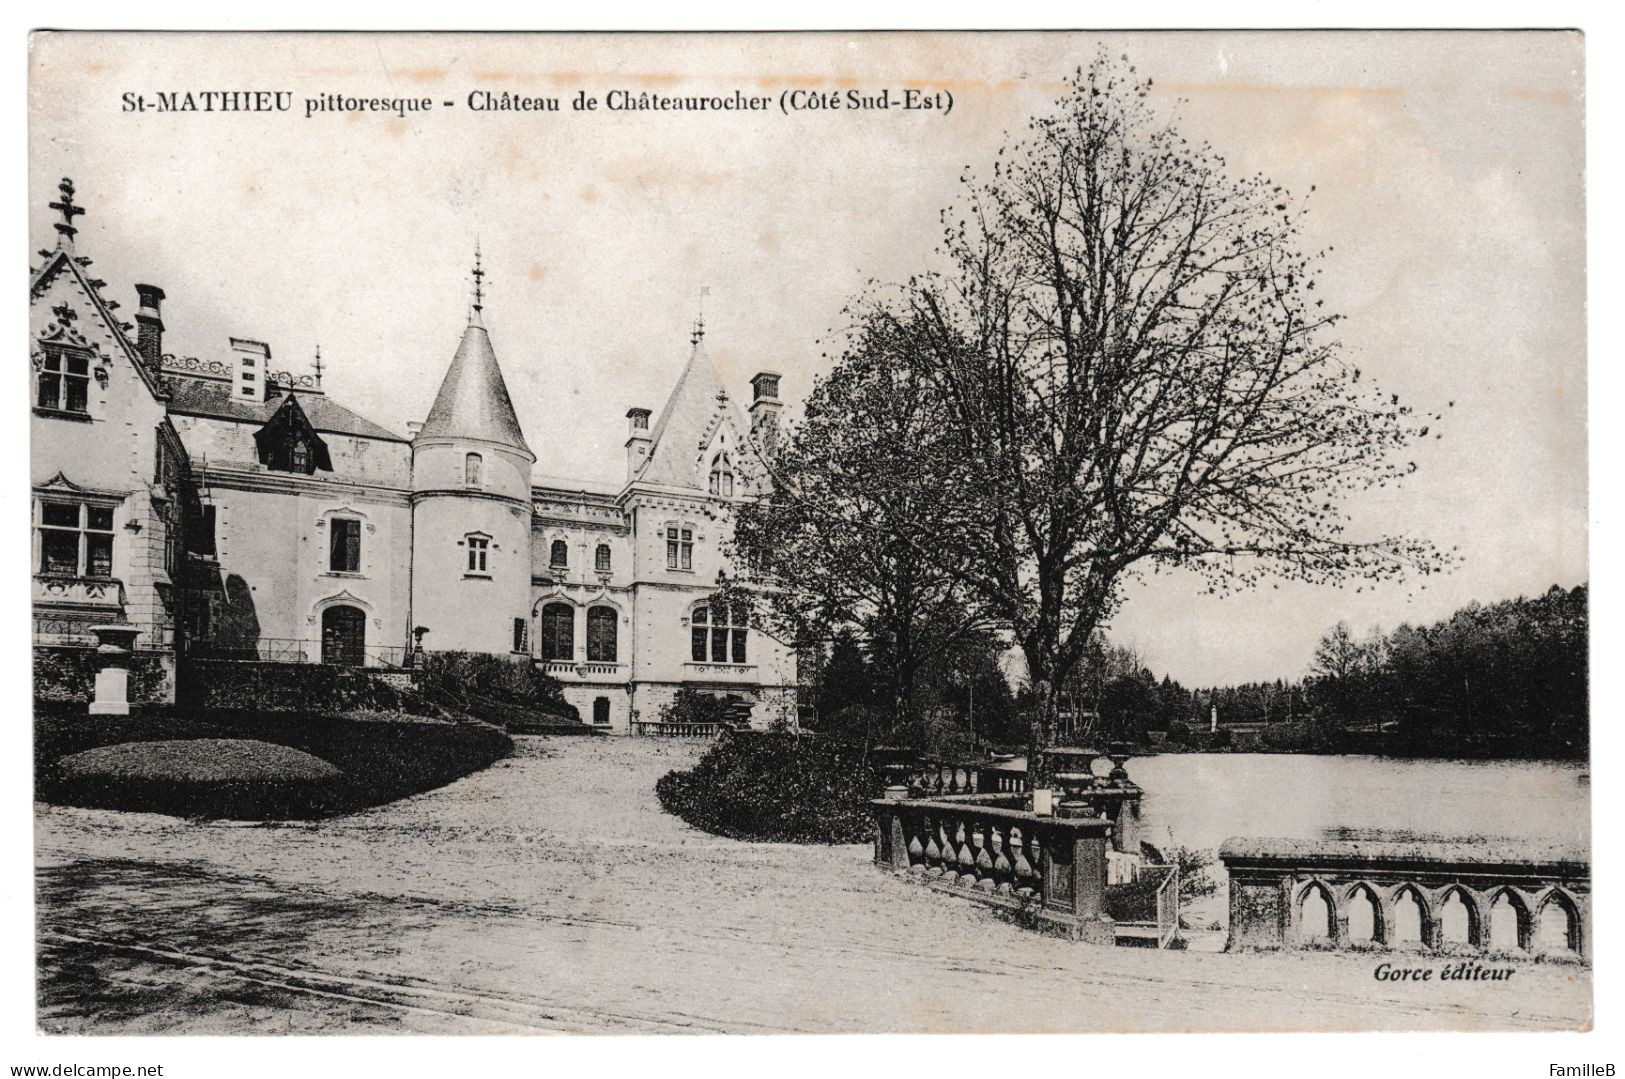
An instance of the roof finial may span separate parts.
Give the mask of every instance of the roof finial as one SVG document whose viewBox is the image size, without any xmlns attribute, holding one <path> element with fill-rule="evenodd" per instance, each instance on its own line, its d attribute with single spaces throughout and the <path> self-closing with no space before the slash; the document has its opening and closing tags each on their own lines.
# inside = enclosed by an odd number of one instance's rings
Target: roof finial
<svg viewBox="0 0 1625 1079">
<path fill-rule="evenodd" d="M 74 201 L 75 188 L 70 178 L 65 177 L 59 182 L 60 201 L 49 203 L 49 208 L 58 211 L 62 217 L 62 221 L 53 224 L 59 234 L 58 247 L 72 251 L 74 238 L 77 230 L 73 223 L 74 217 L 85 213 L 84 208 L 76 205 Z"/>
<path fill-rule="evenodd" d="M 315 348 L 315 355 L 313 363 L 315 380 L 317 388 L 320 388 L 324 369 L 322 361 L 320 345 L 318 343 Z"/>
<path fill-rule="evenodd" d="M 480 245 L 477 238 L 476 244 L 474 268 L 472 274 L 474 285 L 474 293 L 473 310 L 477 313 L 483 311 L 483 278 L 486 274 L 482 267 L 482 258 Z"/>
<path fill-rule="evenodd" d="M 691 334 L 691 344 L 697 347 L 704 338 L 705 328 L 703 310 L 703 299 L 709 295 L 709 286 L 701 286 L 699 293 L 698 316 L 693 326 Z"/>
</svg>

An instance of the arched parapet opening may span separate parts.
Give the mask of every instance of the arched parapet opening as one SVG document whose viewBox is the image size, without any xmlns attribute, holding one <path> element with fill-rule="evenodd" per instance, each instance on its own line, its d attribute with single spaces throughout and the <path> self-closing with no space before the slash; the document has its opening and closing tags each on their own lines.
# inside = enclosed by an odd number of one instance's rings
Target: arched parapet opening
<svg viewBox="0 0 1625 1079">
<path fill-rule="evenodd" d="M 1426 893 L 1414 884 L 1407 883 L 1395 888 L 1388 898 L 1388 942 L 1392 948 L 1430 949 L 1437 946 L 1437 922 L 1433 907 Z"/>
<path fill-rule="evenodd" d="M 1587 943 L 1581 903 L 1563 888 L 1552 887 L 1540 895 L 1533 908 L 1531 950 L 1546 954 L 1584 956 Z"/>
<path fill-rule="evenodd" d="M 1291 904 L 1293 927 L 1293 942 L 1299 947 L 1334 947 L 1340 944 L 1340 919 L 1334 891 L 1324 882 L 1318 879 L 1310 879 L 1298 888 Z"/>
<path fill-rule="evenodd" d="M 1355 947 L 1383 947 L 1391 939 L 1388 927 L 1388 911 L 1377 890 L 1368 882 L 1358 881 L 1346 887 L 1341 894 L 1339 917 L 1342 943 Z"/>
<path fill-rule="evenodd" d="M 1487 951 L 1504 953 L 1529 951 L 1532 939 L 1532 915 L 1528 900 L 1511 886 L 1500 886 L 1485 896 L 1487 913 L 1486 928 L 1481 944 Z"/>
<path fill-rule="evenodd" d="M 1459 884 L 1452 884 L 1438 891 L 1433 899 L 1436 913 L 1436 935 L 1433 947 L 1448 949 L 1480 949 L 1484 947 L 1485 935 L 1485 917 L 1479 898 L 1473 891 Z"/>
</svg>

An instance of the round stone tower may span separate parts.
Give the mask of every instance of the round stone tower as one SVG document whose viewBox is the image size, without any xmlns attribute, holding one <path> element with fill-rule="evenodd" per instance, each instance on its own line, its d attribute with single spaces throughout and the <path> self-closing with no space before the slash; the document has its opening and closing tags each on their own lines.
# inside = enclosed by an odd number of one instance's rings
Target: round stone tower
<svg viewBox="0 0 1625 1079">
<path fill-rule="evenodd" d="M 482 317 L 478 291 L 466 329 L 427 418 L 412 441 L 412 618 L 414 626 L 428 629 L 423 646 L 430 651 L 470 651 L 528 659 L 529 598 L 531 579 L 531 470 L 536 458 L 526 444 Z"/>
</svg>

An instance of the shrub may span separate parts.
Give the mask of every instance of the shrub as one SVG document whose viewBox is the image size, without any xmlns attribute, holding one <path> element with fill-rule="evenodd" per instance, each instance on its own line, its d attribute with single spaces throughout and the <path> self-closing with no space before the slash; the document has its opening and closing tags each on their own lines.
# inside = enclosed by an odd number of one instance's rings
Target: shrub
<svg viewBox="0 0 1625 1079">
<path fill-rule="evenodd" d="M 656 790 L 663 808 L 694 826 L 719 835 L 748 840 L 805 843 L 859 843 L 871 837 L 874 829 L 868 800 L 881 796 L 881 781 L 856 749 L 826 740 L 760 733 L 725 736 L 712 746 L 691 771 L 672 771 L 657 781 Z"/>
<path fill-rule="evenodd" d="M 1207 743 L 1209 749 L 1228 749 L 1233 745 L 1232 732 L 1227 728 L 1221 727 L 1210 734 Z"/>
<path fill-rule="evenodd" d="M 451 702 L 438 700 L 432 685 L 425 691 L 393 685 L 365 669 L 323 664 L 285 663 L 247 663 L 197 658 L 187 663 L 188 704 L 206 709 L 282 712 L 343 712 L 376 711 L 445 718 L 458 711 Z"/>
<path fill-rule="evenodd" d="M 93 648 L 39 647 L 33 650 L 33 693 L 35 701 L 50 704 L 64 702 L 87 703 L 93 699 L 95 675 L 97 667 L 96 654 Z M 151 654 L 136 654 L 130 659 L 129 699 L 139 702 L 161 700 L 165 695 L 166 673 L 159 659 Z"/>
<path fill-rule="evenodd" d="M 312 818 L 378 805 L 449 783 L 512 753 L 513 741 L 496 728 L 468 719 L 452 720 L 388 711 L 360 711 L 348 714 L 159 708 L 132 717 L 88 716 L 38 716 L 35 725 L 36 793 L 41 800 L 52 803 L 240 819 Z M 108 801 L 60 766 L 64 758 L 103 746 L 183 740 L 190 744 L 246 739 L 299 751 L 331 764 L 344 775 L 294 792 L 301 796 L 273 799 L 238 790 L 225 792 L 233 796 L 200 803 L 176 798 L 162 784 L 124 787 L 118 802 Z"/>
<path fill-rule="evenodd" d="M 565 700 L 559 681 L 528 662 L 514 662 L 491 654 L 449 651 L 424 653 L 420 658 L 420 688 L 433 688 L 465 703 L 474 697 L 487 697 L 506 704 L 514 704 L 579 720 L 578 710 Z"/>
<path fill-rule="evenodd" d="M 1190 742 L 1191 733 L 1189 725 L 1180 720 L 1175 720 L 1169 723 L 1166 733 L 1166 742 L 1178 745 L 1186 745 Z"/>
<path fill-rule="evenodd" d="M 1310 752 L 1323 748 L 1325 739 L 1319 729 L 1311 723 L 1303 721 L 1267 725 L 1261 732 L 1261 741 L 1271 748 L 1286 752 Z"/>
<path fill-rule="evenodd" d="M 676 693 L 673 699 L 660 709 L 660 720 L 667 723 L 732 725 L 734 717 L 732 703 L 726 698 L 682 686 Z"/>
<path fill-rule="evenodd" d="M 91 749 L 65 757 L 57 765 L 59 797 L 72 804 L 90 807 L 165 812 L 183 816 L 267 818 L 331 804 L 339 795 L 340 770 L 320 758 L 298 750 L 257 740 L 212 738 L 123 743 Z"/>
</svg>

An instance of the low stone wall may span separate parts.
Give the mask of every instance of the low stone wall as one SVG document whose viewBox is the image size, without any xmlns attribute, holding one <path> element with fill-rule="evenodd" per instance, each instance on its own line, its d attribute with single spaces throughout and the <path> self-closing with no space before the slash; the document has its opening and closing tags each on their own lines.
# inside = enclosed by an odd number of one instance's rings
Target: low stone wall
<svg viewBox="0 0 1625 1079">
<path fill-rule="evenodd" d="M 1503 954 L 1552 954 L 1584 959 L 1590 955 L 1590 867 L 1585 853 L 1560 848 L 1526 849 L 1475 843 L 1408 843 L 1232 838 L 1220 848 L 1229 883 L 1229 950 L 1314 947 L 1390 949 Z"/>
</svg>

